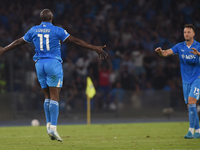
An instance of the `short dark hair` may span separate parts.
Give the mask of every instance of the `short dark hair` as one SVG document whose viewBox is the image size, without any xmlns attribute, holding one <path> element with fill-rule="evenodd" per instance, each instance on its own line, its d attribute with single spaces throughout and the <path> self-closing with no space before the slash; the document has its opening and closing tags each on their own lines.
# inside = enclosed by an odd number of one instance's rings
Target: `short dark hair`
<svg viewBox="0 0 200 150">
<path fill-rule="evenodd" d="M 49 9 L 45 9 L 41 11 L 40 15 L 40 19 L 43 21 L 50 21 L 52 18 L 53 14 Z"/>
<path fill-rule="evenodd" d="M 195 33 L 195 29 L 194 25 L 190 24 L 186 24 L 185 23 L 184 28 L 192 28 Z"/>
</svg>

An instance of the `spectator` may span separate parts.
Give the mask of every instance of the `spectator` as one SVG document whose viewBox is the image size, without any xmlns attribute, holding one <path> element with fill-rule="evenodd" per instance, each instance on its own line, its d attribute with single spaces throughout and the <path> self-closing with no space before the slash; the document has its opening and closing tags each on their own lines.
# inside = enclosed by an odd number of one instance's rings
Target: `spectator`
<svg viewBox="0 0 200 150">
<path fill-rule="evenodd" d="M 133 71 L 135 66 L 134 65 L 133 61 L 131 59 L 131 53 L 129 52 L 125 52 L 123 60 L 120 67 L 121 72 L 122 72 L 126 71 L 124 69 L 126 68 L 129 74 L 130 72 L 130 75 Z"/>
<path fill-rule="evenodd" d="M 82 57 L 78 58 L 78 59 L 75 64 L 76 64 L 76 71 L 77 75 L 81 77 L 82 79 L 86 79 L 87 73 L 87 69 L 89 65 L 90 61 L 88 58 L 86 53 L 84 53 Z"/>
<path fill-rule="evenodd" d="M 77 89 L 75 90 L 77 90 L 77 94 L 75 95 L 74 96 L 74 101 L 76 102 L 72 102 L 70 103 L 74 103 L 77 104 L 73 107 L 78 110 L 82 110 L 84 106 L 84 102 L 86 101 L 86 96 L 85 92 L 86 88 L 86 81 L 79 76 L 77 74 L 77 76 L 73 84 L 72 83 L 73 87 L 73 90 Z"/>
<path fill-rule="evenodd" d="M 111 63 L 109 59 L 108 58 L 106 62 L 101 61 L 101 62 L 99 61 L 98 67 L 99 71 L 98 69 L 99 75 L 99 86 L 98 88 L 102 95 L 104 102 L 104 108 L 108 106 L 108 98 L 107 98 L 109 90 L 110 90 L 109 76 L 110 76 L 112 68 Z"/>
<path fill-rule="evenodd" d="M 64 82 L 64 86 L 67 84 L 72 84 L 74 79 L 75 73 L 75 65 L 74 65 L 69 57 L 66 57 L 66 58 L 63 64 L 63 70 L 64 78 L 63 76 Z"/>
<path fill-rule="evenodd" d="M 128 66 L 124 66 L 123 69 L 123 70 L 120 74 L 120 78 L 121 84 L 123 89 L 128 90 L 134 89 L 133 88 L 133 76 L 128 70 Z"/>
<path fill-rule="evenodd" d="M 141 50 L 136 50 L 132 52 L 132 58 L 134 62 L 135 67 L 134 71 L 135 75 L 140 75 L 138 76 L 142 75 L 145 75 L 145 68 L 143 66 L 143 61 L 145 54 L 143 49 L 139 49 Z"/>
<path fill-rule="evenodd" d="M 164 88 L 166 84 L 166 76 L 163 72 L 163 68 L 160 66 L 159 65 L 156 69 L 156 71 L 154 75 L 153 76 L 153 80 L 152 78 L 153 82 L 152 80 L 153 86 L 153 88 L 157 90 L 160 90 Z"/>
<path fill-rule="evenodd" d="M 55 21 L 57 25 L 61 24 L 74 35 L 81 37 L 90 43 L 101 46 L 102 42 L 107 43 L 109 54 L 112 54 L 111 61 L 113 70 L 110 74 L 110 78 L 109 82 L 114 82 L 119 79 L 124 89 L 135 89 L 137 83 L 141 90 L 145 91 L 145 85 L 153 79 L 157 78 L 155 69 L 158 64 L 162 63 L 163 70 L 167 80 L 172 80 L 172 75 L 176 80 L 180 80 L 179 62 L 176 56 L 170 59 L 161 59 L 157 57 L 153 51 L 156 46 L 163 46 L 168 48 L 174 46 L 177 42 L 182 41 L 182 26 L 186 23 L 192 22 L 196 27 L 196 38 L 198 42 L 200 38 L 200 20 L 198 15 L 200 12 L 200 2 L 197 0 L 191 2 L 187 1 L 168 1 L 164 0 L 160 1 L 146 1 L 142 0 L 132 1 L 126 1 L 120 0 L 116 1 L 92 1 L 90 0 L 85 3 L 77 3 L 77 1 L 69 0 L 67 1 L 63 0 L 51 1 L 47 0 L 39 1 L 31 1 L 20 0 L 16 1 L 11 1 L 3 3 L 0 7 L 0 46 L 6 45 L 26 32 L 32 25 L 41 23 L 38 17 L 39 12 L 45 7 L 52 9 L 55 16 Z M 30 72 L 33 72 L 32 67 L 34 63 L 30 63 L 34 47 L 30 46 L 24 48 L 20 48 L 8 57 L 0 60 L 5 65 L 5 69 L 0 71 L 4 73 L 2 78 L 6 80 L 6 86 L 5 91 L 25 91 L 30 90 Z M 77 62 L 77 73 L 83 78 L 89 74 L 93 79 L 95 86 L 98 90 L 99 79 L 98 66 L 93 54 L 84 61 L 80 50 L 73 46 L 62 44 L 61 51 L 64 62 L 63 64 L 64 72 L 68 72 L 64 78 L 66 86 L 72 85 L 76 77 L 72 71 Z M 142 55 L 134 55 L 133 61 L 131 57 L 132 50 L 129 54 L 129 50 L 136 49 L 140 45 L 144 46 Z M 178 88 L 182 87 L 181 82 L 174 85 Z M 143 64 L 145 71 L 137 68 Z M 137 75 L 142 74 L 142 79 Z M 151 84 L 155 88 L 155 82 Z M 91 58 L 92 62 L 87 63 Z M 23 52 L 27 49 L 28 53 Z M 70 60 L 64 60 L 66 57 Z M 54 5 L 50 5 L 52 1 Z M 165 84 L 161 86 L 166 86 L 167 82 Z M 173 37 L 170 36 L 173 32 Z M 26 64 L 31 64 L 30 66 Z"/>
<path fill-rule="evenodd" d="M 125 95 L 125 90 L 121 87 L 121 83 L 118 81 L 115 86 L 109 93 L 109 108 L 113 110 L 118 109 L 124 108 L 123 107 L 123 99 Z"/>
</svg>

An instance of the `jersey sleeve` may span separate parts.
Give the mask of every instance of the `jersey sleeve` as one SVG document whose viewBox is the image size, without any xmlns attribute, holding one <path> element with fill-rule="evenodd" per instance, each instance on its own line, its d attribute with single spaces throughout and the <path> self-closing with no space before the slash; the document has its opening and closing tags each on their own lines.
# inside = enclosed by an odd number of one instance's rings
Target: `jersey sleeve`
<svg viewBox="0 0 200 150">
<path fill-rule="evenodd" d="M 58 31 L 57 34 L 59 39 L 64 42 L 70 35 L 67 31 L 60 27 L 58 27 Z"/>
<path fill-rule="evenodd" d="M 28 31 L 23 37 L 23 39 L 27 42 L 31 43 L 32 41 L 32 34 L 33 36 L 32 32 L 32 28 L 29 30 Z"/>
<path fill-rule="evenodd" d="M 177 44 L 170 49 L 172 50 L 174 54 L 178 54 L 179 52 L 179 47 L 180 43 Z"/>
</svg>

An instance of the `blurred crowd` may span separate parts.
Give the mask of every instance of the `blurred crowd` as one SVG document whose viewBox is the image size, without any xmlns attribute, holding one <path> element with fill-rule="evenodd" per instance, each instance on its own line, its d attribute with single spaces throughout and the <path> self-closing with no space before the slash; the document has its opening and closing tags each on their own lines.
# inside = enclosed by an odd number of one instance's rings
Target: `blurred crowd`
<svg viewBox="0 0 200 150">
<path fill-rule="evenodd" d="M 100 96 L 104 101 L 100 107 L 105 107 L 111 103 L 117 94 L 120 102 L 122 101 L 126 91 L 139 92 L 137 91 L 150 92 L 156 90 L 181 90 L 182 86 L 179 67 L 179 61 L 177 56 L 173 56 L 166 58 L 162 58 L 154 51 L 156 47 L 160 47 L 167 49 L 184 40 L 183 35 L 183 26 L 187 23 L 192 23 L 196 28 L 196 34 L 195 39 L 200 41 L 200 1 L 196 0 L 186 0 L 97 0 L 99 1 L 90 0 L 16 0 L 7 0 L 0 4 L 0 46 L 4 46 L 16 39 L 23 36 L 32 26 L 40 24 L 39 13 L 45 8 L 49 8 L 54 14 L 56 25 L 64 28 L 72 35 L 94 45 L 107 45 L 105 51 L 109 54 L 109 58 L 104 60 L 98 59 L 96 53 L 70 44 L 62 43 L 61 48 L 63 62 L 64 78 L 64 83 L 62 91 L 68 91 L 68 101 L 70 108 L 74 107 L 73 97 L 85 98 L 86 77 L 90 76 Z M 2 58 L 0 62 L 0 92 L 11 91 L 40 91 L 35 72 L 34 63 L 32 59 L 35 52 L 32 44 L 26 44 Z M 61 91 L 61 99 L 66 96 Z"/>
</svg>

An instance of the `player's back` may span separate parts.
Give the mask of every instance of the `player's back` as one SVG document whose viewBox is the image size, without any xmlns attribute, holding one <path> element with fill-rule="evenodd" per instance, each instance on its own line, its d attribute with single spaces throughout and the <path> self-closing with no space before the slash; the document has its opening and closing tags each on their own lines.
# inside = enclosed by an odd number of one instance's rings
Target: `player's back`
<svg viewBox="0 0 200 150">
<path fill-rule="evenodd" d="M 65 30 L 59 27 L 53 25 L 52 23 L 48 22 L 42 22 L 40 25 L 34 26 L 27 32 L 23 38 L 28 42 L 33 42 L 35 46 L 35 49 L 36 53 L 33 58 L 35 61 L 39 59 L 50 58 L 57 59 L 61 61 L 62 61 L 61 57 L 60 44 L 60 40 L 64 41 L 69 35 Z"/>
</svg>

